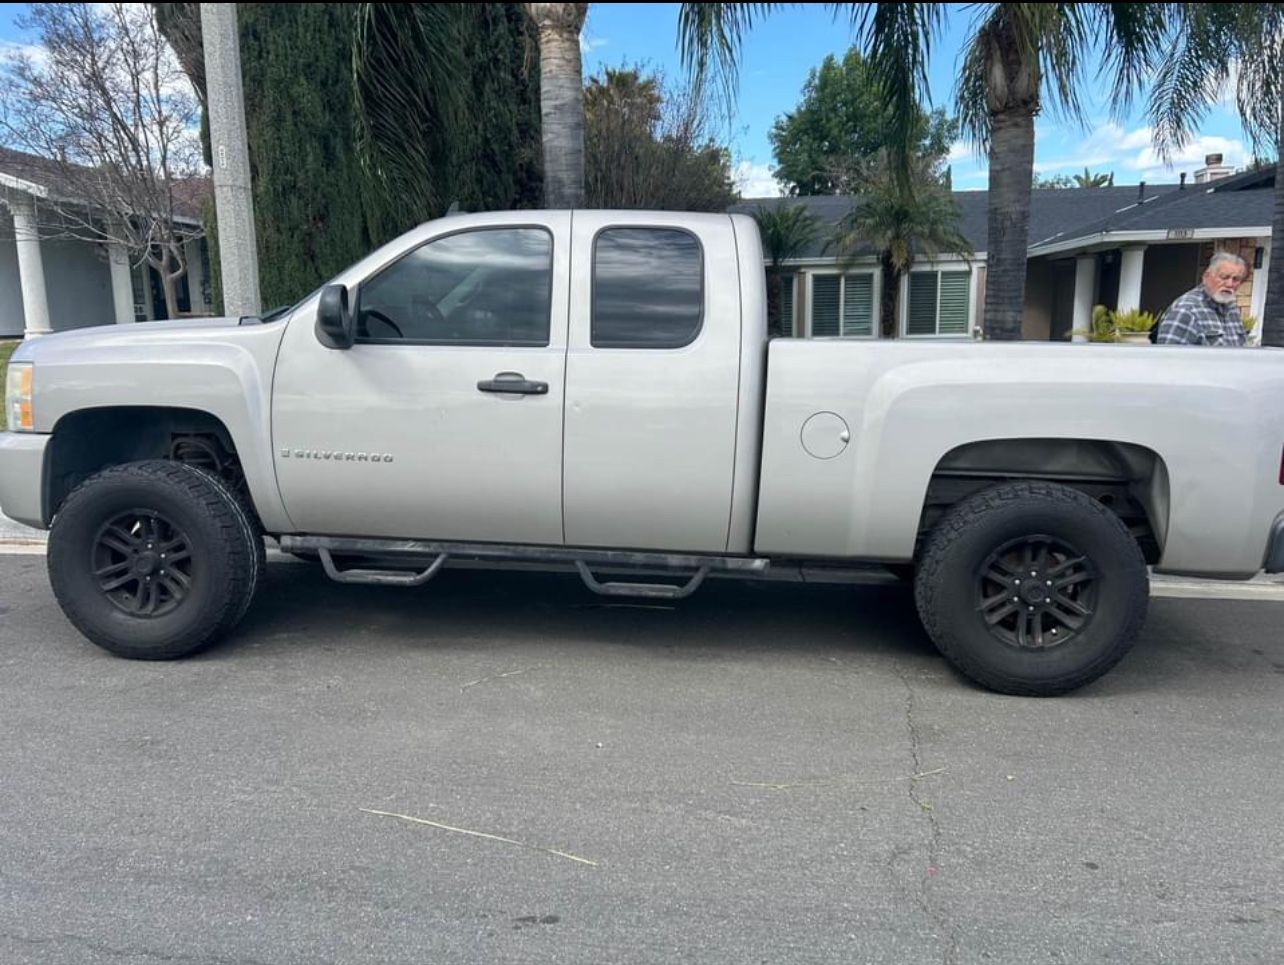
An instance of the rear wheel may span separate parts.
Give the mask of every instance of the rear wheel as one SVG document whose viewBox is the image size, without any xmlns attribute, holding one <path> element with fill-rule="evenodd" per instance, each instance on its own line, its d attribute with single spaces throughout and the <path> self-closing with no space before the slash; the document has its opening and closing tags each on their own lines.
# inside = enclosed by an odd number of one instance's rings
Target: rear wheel
<svg viewBox="0 0 1284 965">
<path fill-rule="evenodd" d="M 951 509 L 928 538 L 915 579 L 916 602 L 925 627 L 941 653 L 960 671 L 985 687 L 1004 693 L 1038 696 L 1062 694 L 1094 681 L 1121 660 L 1135 642 L 1148 606 L 1148 583 L 1144 557 L 1124 525 L 1110 510 L 1075 489 L 1051 483 L 1020 482 L 994 486 L 976 494 Z"/>
<path fill-rule="evenodd" d="M 117 655 L 139 659 L 171 659 L 191 654 L 214 642 L 242 618 L 252 599 L 263 568 L 263 545 L 255 524 L 236 496 L 217 478 L 197 468 L 173 462 L 150 461 L 109 468 L 85 481 L 67 498 L 54 521 L 49 538 L 48 567 L 53 591 L 67 617 L 92 642 Z"/>
</svg>

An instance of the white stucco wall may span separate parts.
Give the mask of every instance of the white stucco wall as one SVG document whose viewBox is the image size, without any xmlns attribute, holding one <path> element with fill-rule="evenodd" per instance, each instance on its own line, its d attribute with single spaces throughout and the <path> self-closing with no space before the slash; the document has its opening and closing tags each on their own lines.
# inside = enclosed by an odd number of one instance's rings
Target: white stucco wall
<svg viewBox="0 0 1284 965">
<path fill-rule="evenodd" d="M 45 240 L 40 242 L 52 330 L 57 331 L 114 323 L 114 315 L 109 264 L 97 254 L 99 247 L 86 242 Z M 0 223 L 0 337 L 19 337 L 23 334 L 25 321 L 12 222 L 5 216 L 6 225 Z"/>
<path fill-rule="evenodd" d="M 13 238 L 13 223 L 7 212 L 0 207 L 0 338 L 22 336 L 25 326 L 17 258 L 16 244 Z"/>
<path fill-rule="evenodd" d="M 115 324 L 115 316 L 109 265 L 104 248 L 90 243 L 70 241 L 43 241 L 42 245 L 48 295 L 50 320 L 54 332 L 96 325 Z"/>
</svg>

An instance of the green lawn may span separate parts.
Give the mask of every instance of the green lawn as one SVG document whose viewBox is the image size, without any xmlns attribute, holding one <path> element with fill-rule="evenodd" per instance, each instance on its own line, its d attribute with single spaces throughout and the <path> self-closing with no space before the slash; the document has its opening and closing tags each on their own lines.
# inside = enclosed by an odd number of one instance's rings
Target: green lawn
<svg viewBox="0 0 1284 965">
<path fill-rule="evenodd" d="M 13 352 L 20 344 L 19 340 L 8 341 L 0 340 L 0 385 L 3 385 L 9 359 Z M 4 407 L 0 406 L 0 430 L 6 429 L 7 413 L 4 411 Z"/>
</svg>

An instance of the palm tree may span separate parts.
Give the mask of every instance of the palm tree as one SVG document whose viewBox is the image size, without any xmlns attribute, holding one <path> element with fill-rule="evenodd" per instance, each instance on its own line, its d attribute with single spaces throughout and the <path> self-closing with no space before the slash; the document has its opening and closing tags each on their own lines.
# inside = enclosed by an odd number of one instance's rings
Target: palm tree
<svg viewBox="0 0 1284 965">
<path fill-rule="evenodd" d="M 1235 79 L 1238 110 L 1255 148 L 1274 147 L 1276 159 L 1271 229 L 1273 255 L 1267 277 L 1267 293 L 1262 320 L 1262 343 L 1271 346 L 1284 346 L 1284 218 L 1284 177 L 1278 162 L 1284 145 L 1284 3 L 1240 3 L 1222 4 L 1185 3 L 1173 5 L 1171 54 L 1159 67 L 1149 105 L 1158 149 L 1166 156 L 1186 142 L 1228 82 Z"/>
<path fill-rule="evenodd" d="M 523 6 L 539 33 L 542 135 L 544 150 L 545 205 L 550 208 L 582 207 L 584 199 L 584 137 L 585 123 L 581 51 L 579 37 L 587 15 L 589 3 L 527 3 Z"/>
<path fill-rule="evenodd" d="M 442 171 L 453 163 L 451 134 L 458 130 L 458 119 L 467 108 L 465 79 L 469 76 L 459 35 L 458 12 L 445 4 L 408 4 L 360 3 L 353 6 L 354 25 L 352 63 L 355 140 L 358 156 L 382 181 L 389 197 L 396 197 L 400 206 L 421 220 L 438 215 L 453 198 L 441 197 Z"/>
<path fill-rule="evenodd" d="M 1093 188 L 1110 187 L 1114 185 L 1114 173 L 1101 173 L 1093 174 L 1086 166 L 1083 173 L 1073 175 L 1073 183 L 1076 188 Z"/>
<path fill-rule="evenodd" d="M 824 224 L 802 203 L 781 201 L 772 207 L 760 204 L 753 213 L 769 263 L 767 270 L 767 289 L 771 334 L 781 334 L 780 323 L 783 310 L 783 289 L 781 270 L 784 262 L 799 256 L 811 244 L 821 237 Z"/>
<path fill-rule="evenodd" d="M 956 253 L 970 258 L 974 250 L 959 229 L 960 212 L 950 192 L 920 164 L 914 169 L 914 179 L 908 186 L 897 176 L 885 159 L 869 183 L 869 189 L 852 212 L 839 225 L 835 241 L 844 270 L 864 247 L 872 245 L 879 254 L 882 278 L 880 313 L 883 337 L 895 337 L 900 280 L 920 254 L 933 257 L 942 252 Z"/>
<path fill-rule="evenodd" d="M 1082 63 L 1098 43 L 1104 47 L 1105 65 L 1113 77 L 1113 103 L 1122 110 L 1143 79 L 1162 40 L 1166 4 L 1136 3 L 976 3 L 978 25 L 968 45 L 957 94 L 964 129 L 989 157 L 989 222 L 984 330 L 989 338 L 1021 338 L 1034 149 L 1034 120 L 1046 102 L 1071 118 L 1082 117 L 1077 92 Z M 926 63 L 942 24 L 945 3 L 868 3 L 829 5 L 849 14 L 853 29 L 882 82 L 893 120 L 894 169 L 903 186 L 912 183 L 911 130 L 921 96 L 927 90 Z M 776 4 L 718 4 L 684 4 L 680 21 L 683 60 L 699 79 L 712 67 L 732 82 L 742 34 Z"/>
</svg>

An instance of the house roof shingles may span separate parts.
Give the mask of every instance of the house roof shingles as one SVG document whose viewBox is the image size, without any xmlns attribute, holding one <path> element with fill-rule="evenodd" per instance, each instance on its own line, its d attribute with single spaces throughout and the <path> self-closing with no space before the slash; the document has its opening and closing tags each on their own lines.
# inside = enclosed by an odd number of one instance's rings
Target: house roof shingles
<svg viewBox="0 0 1284 965">
<path fill-rule="evenodd" d="M 0 146 L 0 173 L 43 188 L 53 197 L 63 199 L 73 199 L 77 193 L 72 183 L 66 178 L 61 164 L 54 160 L 13 150 Z M 202 219 L 204 204 L 213 197 L 213 187 L 210 179 L 201 177 L 174 181 L 175 212 L 179 217 L 198 221 Z"/>
<path fill-rule="evenodd" d="M 1257 228 L 1271 223 L 1271 191 L 1257 188 L 1237 190 L 1210 190 L 1208 185 L 1198 185 L 1193 188 L 1170 193 L 1144 205 L 1133 205 L 1110 217 L 1078 225 L 1066 238 L 1084 238 L 1111 232 L 1156 231 L 1183 229 Z"/>
<path fill-rule="evenodd" d="M 1172 184 L 1076 189 L 1033 189 L 1031 196 L 1029 243 L 1031 249 L 1055 243 L 1086 239 L 1108 232 L 1208 228 L 1256 228 L 1270 223 L 1271 192 L 1263 189 L 1270 187 L 1274 180 L 1258 171 L 1209 184 L 1182 187 Z M 850 212 L 859 199 L 853 197 L 821 196 L 814 197 L 747 199 L 730 208 L 733 212 L 752 214 L 760 205 L 769 208 L 785 205 L 804 205 L 828 225 L 835 225 Z M 988 240 L 988 191 L 957 191 L 952 195 L 960 208 L 960 230 L 977 252 L 985 251 Z M 824 237 L 809 246 L 798 258 L 809 261 L 833 256 Z M 872 246 L 856 254 L 874 254 Z"/>
</svg>

